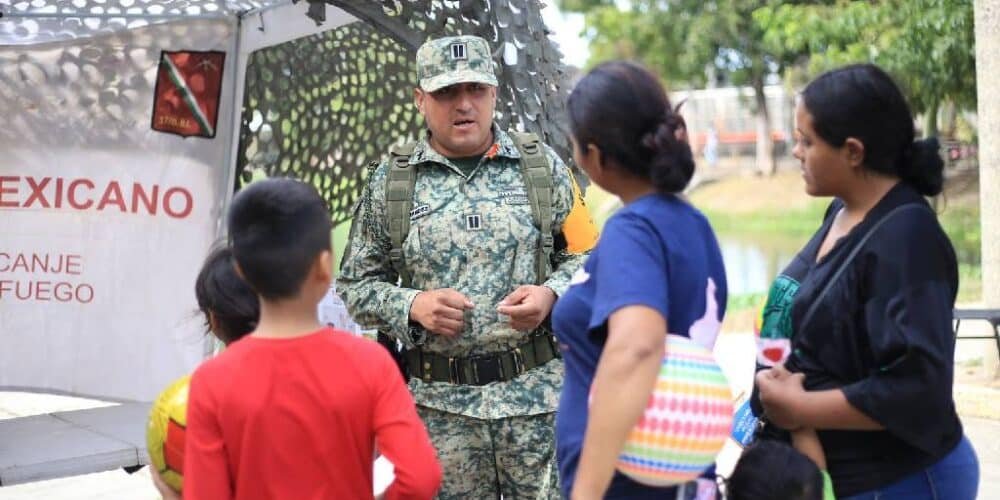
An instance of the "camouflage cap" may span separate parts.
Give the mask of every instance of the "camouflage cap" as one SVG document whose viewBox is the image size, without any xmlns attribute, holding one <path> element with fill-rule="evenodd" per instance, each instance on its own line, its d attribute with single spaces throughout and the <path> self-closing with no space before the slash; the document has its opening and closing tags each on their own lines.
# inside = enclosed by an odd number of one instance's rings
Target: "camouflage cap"
<svg viewBox="0 0 1000 500">
<path fill-rule="evenodd" d="M 497 86 L 498 82 L 494 73 L 492 57 L 488 43 L 482 38 L 474 36 L 456 36 L 433 39 L 426 42 L 417 50 L 416 61 L 419 86 L 425 91 L 432 92 L 453 84 L 474 82 Z"/>
</svg>

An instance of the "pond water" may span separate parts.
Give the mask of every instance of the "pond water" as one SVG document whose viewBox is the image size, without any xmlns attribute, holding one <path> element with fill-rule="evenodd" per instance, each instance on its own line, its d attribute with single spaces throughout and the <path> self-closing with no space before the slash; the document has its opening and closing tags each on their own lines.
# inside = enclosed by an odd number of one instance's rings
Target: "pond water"
<svg viewBox="0 0 1000 500">
<path fill-rule="evenodd" d="M 774 277 L 787 266 L 801 248 L 808 241 L 807 237 L 789 237 L 755 236 L 738 234 L 718 233 L 718 237 L 726 269 L 730 296 L 755 293 L 766 293 Z M 955 248 L 959 263 L 979 268 L 979 248 L 964 248 L 958 243 Z M 963 275 L 962 280 L 968 280 Z"/>
</svg>

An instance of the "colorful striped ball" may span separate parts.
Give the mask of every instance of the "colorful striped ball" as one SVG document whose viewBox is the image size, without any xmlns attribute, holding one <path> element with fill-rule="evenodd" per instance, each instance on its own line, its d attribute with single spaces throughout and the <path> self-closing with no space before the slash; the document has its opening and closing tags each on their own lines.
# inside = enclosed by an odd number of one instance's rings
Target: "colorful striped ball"
<svg viewBox="0 0 1000 500">
<path fill-rule="evenodd" d="M 734 410 L 731 393 L 727 379 L 717 364 L 711 351 L 687 338 L 677 335 L 667 335 L 665 354 L 655 388 L 644 413 L 629 435 L 617 464 L 618 470 L 638 482 L 657 487 L 676 485 L 695 479 L 715 461 L 731 431 Z"/>
</svg>

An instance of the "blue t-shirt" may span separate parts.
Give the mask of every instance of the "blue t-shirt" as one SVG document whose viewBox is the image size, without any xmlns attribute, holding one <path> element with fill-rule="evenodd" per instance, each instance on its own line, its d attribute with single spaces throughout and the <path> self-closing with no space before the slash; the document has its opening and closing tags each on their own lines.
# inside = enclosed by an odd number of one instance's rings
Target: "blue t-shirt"
<svg viewBox="0 0 1000 500">
<path fill-rule="evenodd" d="M 587 424 L 589 395 L 596 369 L 607 335 L 607 323 L 611 314 L 625 306 L 644 305 L 659 311 L 666 319 L 670 333 L 688 336 L 709 347 L 713 345 L 725 310 L 727 290 L 724 266 L 716 238 L 706 218 L 687 202 L 671 195 L 654 194 L 645 196 L 626 206 L 607 221 L 597 245 L 582 269 L 574 275 L 569 288 L 556 304 L 553 314 L 553 328 L 562 347 L 565 364 L 565 379 L 556 419 L 557 456 L 563 493 L 568 497 L 573 484 Z M 653 488 L 642 485 L 616 472 L 606 498 L 663 498 L 674 488 Z"/>
</svg>

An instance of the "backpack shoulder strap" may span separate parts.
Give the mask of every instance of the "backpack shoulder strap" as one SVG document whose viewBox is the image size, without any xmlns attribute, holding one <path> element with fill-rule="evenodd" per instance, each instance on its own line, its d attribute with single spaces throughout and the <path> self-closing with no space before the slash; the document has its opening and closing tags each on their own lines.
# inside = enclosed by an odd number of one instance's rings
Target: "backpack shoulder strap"
<svg viewBox="0 0 1000 500">
<path fill-rule="evenodd" d="M 389 255 L 392 266 L 397 271 L 403 287 L 410 287 L 411 276 L 406 268 L 403 256 L 403 243 L 408 233 L 410 224 L 410 213 L 413 203 L 413 195 L 416 179 L 416 168 L 408 163 L 416 146 L 415 141 L 393 146 L 390 150 L 390 161 L 386 179 L 385 197 L 388 228 L 391 244 Z"/>
<path fill-rule="evenodd" d="M 532 211 L 534 224 L 540 233 L 540 239 L 536 256 L 536 281 L 539 285 L 547 279 L 551 256 L 554 250 L 554 238 L 552 232 L 553 210 L 553 177 L 552 168 L 538 136 L 533 133 L 510 132 L 510 134 L 521 156 L 520 165 Z"/>
</svg>

